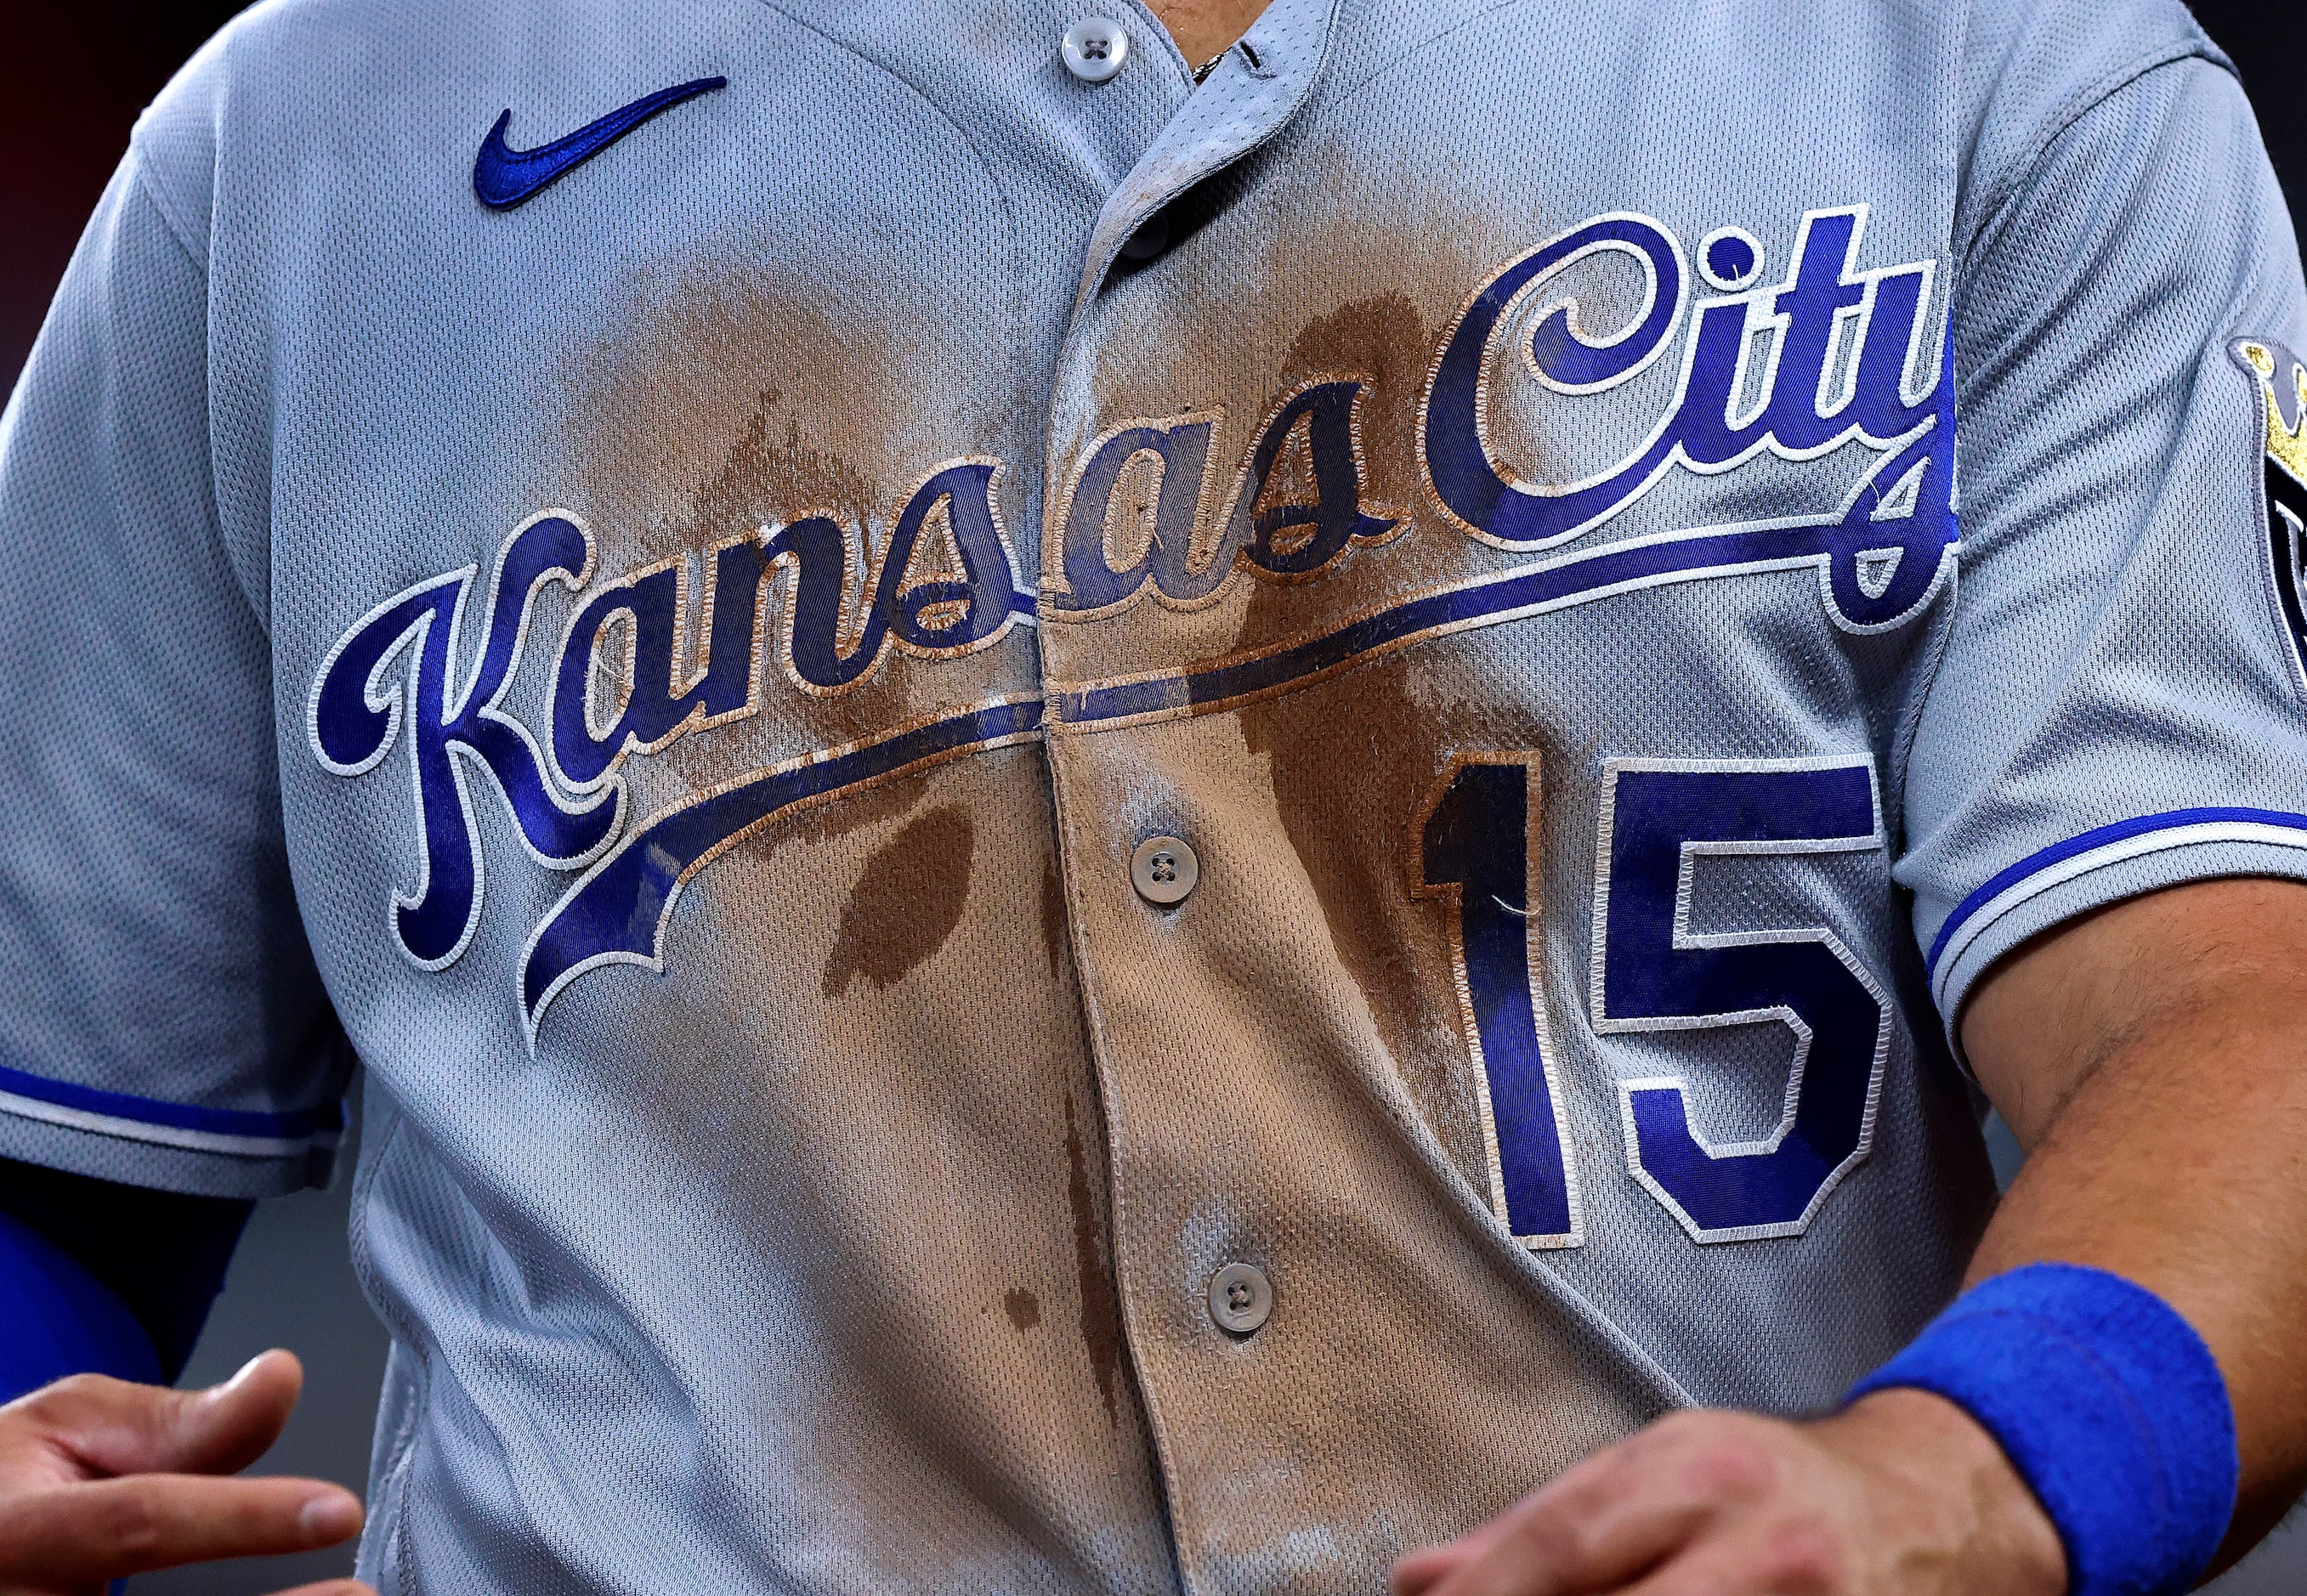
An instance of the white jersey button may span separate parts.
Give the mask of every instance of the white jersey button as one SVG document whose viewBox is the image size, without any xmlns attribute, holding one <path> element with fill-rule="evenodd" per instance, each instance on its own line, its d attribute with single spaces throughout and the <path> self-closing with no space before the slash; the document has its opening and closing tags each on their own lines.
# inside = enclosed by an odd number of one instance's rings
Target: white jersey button
<svg viewBox="0 0 2307 1596">
<path fill-rule="evenodd" d="M 1066 31 L 1061 41 L 1061 54 L 1067 69 L 1078 78 L 1090 83 L 1104 83 L 1121 70 L 1128 53 L 1129 38 L 1121 23 L 1108 19 L 1093 17 L 1082 20 Z"/>
<path fill-rule="evenodd" d="M 1274 1291 L 1266 1276 L 1254 1266 L 1232 1262 L 1221 1267 L 1212 1277 L 1208 1290 L 1210 1312 L 1216 1325 L 1231 1334 L 1246 1336 L 1257 1331 L 1269 1318 L 1274 1302 Z"/>
<path fill-rule="evenodd" d="M 1194 891 L 1198 880 L 1198 860 L 1192 848 L 1179 838 L 1158 835 L 1143 841 L 1134 851 L 1131 861 L 1131 879 L 1136 892 L 1148 903 L 1166 907 L 1181 901 Z"/>
</svg>

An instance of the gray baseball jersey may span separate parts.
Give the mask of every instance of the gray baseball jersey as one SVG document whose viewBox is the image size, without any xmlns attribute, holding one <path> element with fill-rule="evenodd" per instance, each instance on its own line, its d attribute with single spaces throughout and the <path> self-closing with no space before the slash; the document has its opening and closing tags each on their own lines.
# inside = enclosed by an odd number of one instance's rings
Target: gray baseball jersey
<svg viewBox="0 0 2307 1596">
<path fill-rule="evenodd" d="M 2295 247 L 2236 83 L 2177 4 L 1921 0 L 1279 0 L 1201 83 L 1144 10 L 811 0 L 287 0 L 228 29 L 142 122 L 6 415 L 0 516 L 0 1155 L 189 1191 L 262 1196 L 322 1179 L 354 1059 L 366 1080 L 355 1257 L 393 1340 L 362 1569 L 389 1592 L 1368 1590 L 1398 1549 L 1460 1530 L 1676 1404 L 1810 1408 L 1894 1349 L 1951 1293 L 1993 1191 L 1948 1024 L 1982 970 L 2021 940 L 2093 906 L 2188 878 L 2307 873 L 2300 556 L 2307 493 L 2307 326 Z"/>
</svg>

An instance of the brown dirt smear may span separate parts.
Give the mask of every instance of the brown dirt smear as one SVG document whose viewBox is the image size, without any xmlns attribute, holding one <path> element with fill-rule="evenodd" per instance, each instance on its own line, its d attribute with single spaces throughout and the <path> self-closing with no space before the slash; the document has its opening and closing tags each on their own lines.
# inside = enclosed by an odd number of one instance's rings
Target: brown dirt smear
<svg viewBox="0 0 2307 1596">
<path fill-rule="evenodd" d="M 634 282 L 627 324 L 569 364 L 566 437 L 579 509 L 596 536 L 597 580 L 820 511 L 851 526 L 887 528 L 910 486 L 939 458 L 966 451 L 983 432 L 983 417 L 898 402 L 921 387 L 931 352 L 920 330 L 761 261 L 708 253 Z M 756 665 L 763 709 L 819 747 L 848 740 L 907 717 L 921 664 L 891 653 L 870 679 L 836 695 L 810 695 L 785 678 L 775 657 L 783 602 L 765 591 Z M 672 766 L 694 785 L 710 785 L 731 773 L 725 745 L 747 737 L 748 720 L 728 731 L 691 736 L 667 751 Z M 870 559 L 852 576 L 862 585 Z"/>
<path fill-rule="evenodd" d="M 1444 906 L 1412 900 L 1408 873 L 1415 861 L 1408 844 L 1419 811 L 1451 751 L 1488 745 L 1480 730 L 1451 706 L 1423 706 L 1412 692 L 1414 660 L 1398 656 L 1372 662 L 1327 684 L 1251 704 L 1239 713 L 1247 749 L 1266 756 L 1278 815 L 1313 888 L 1337 955 L 1363 993 L 1383 1043 L 1411 1090 L 1437 1114 L 1437 1126 L 1455 1146 L 1454 1109 L 1463 1109 L 1465 1048 L 1449 983 Z M 1251 610 L 1291 603 L 1291 589 L 1260 589 Z"/>
<path fill-rule="evenodd" d="M 1075 1244 L 1082 1337 L 1111 1425 L 1119 1423 L 1118 1386 L 1122 1342 L 1118 1306 L 1103 1249 L 1104 1228 L 1089 1176 L 1085 1148 L 1077 1125 L 1074 1097 L 1069 1088 L 1064 1097 L 1067 1131 L 1064 1146 L 1068 1162 L 1068 1196 Z"/>
<path fill-rule="evenodd" d="M 1060 868 L 1054 856 L 1045 864 L 1039 900 L 1039 922 L 1046 957 L 1053 977 L 1065 969 L 1068 960 L 1068 917 Z"/>
<path fill-rule="evenodd" d="M 828 512 L 845 522 L 863 523 L 880 510 L 879 497 L 865 477 L 837 452 L 810 447 L 803 441 L 798 419 L 787 414 L 780 436 L 772 440 L 770 417 L 781 402 L 778 389 L 763 388 L 742 430 L 714 474 L 699 484 L 696 498 L 697 518 L 707 528 L 720 526 L 731 534 L 749 527 L 778 524 L 813 510 Z"/>
<path fill-rule="evenodd" d="M 1416 504 L 1419 476 L 1416 451 L 1417 406 L 1432 353 L 1431 337 L 1414 303 L 1396 290 L 1350 303 L 1308 323 L 1293 341 L 1272 397 L 1275 398 L 1322 373 L 1359 373 L 1373 380 L 1361 398 L 1359 438 L 1368 480 L 1364 496 L 1402 516 Z"/>
<path fill-rule="evenodd" d="M 1240 712 L 1244 739 L 1249 754 L 1267 755 L 1280 820 L 1315 890 L 1333 944 L 1367 997 L 1389 1051 L 1401 1061 L 1423 1052 L 1402 1021 L 1404 994 L 1418 976 L 1397 934 L 1406 894 L 1400 841 L 1437 760 L 1436 732 L 1410 695 L 1408 662 L 1394 658 L 1361 668 L 1342 683 L 1256 703 Z M 1252 610 L 1286 602 L 1286 590 L 1265 590 L 1253 599 Z"/>
<path fill-rule="evenodd" d="M 868 859 L 853 889 L 824 971 L 822 992 L 829 998 L 842 997 L 859 976 L 875 988 L 886 988 L 905 977 L 942 946 L 961 918 L 971 880 L 974 828 L 966 808 L 947 804 L 911 820 Z"/>
<path fill-rule="evenodd" d="M 1041 1315 L 1038 1299 L 1033 1292 L 1019 1285 L 1006 1293 L 1002 1302 L 1003 1310 L 1013 1328 L 1022 1335 L 1040 1325 Z"/>
<path fill-rule="evenodd" d="M 655 525 L 651 543 L 680 545 L 693 533 L 710 542 L 766 521 L 773 523 L 821 509 L 863 520 L 894 512 L 888 500 L 931 460 L 914 456 L 944 441 L 913 436 L 929 415 L 891 417 L 889 405 L 923 354 L 919 333 L 767 262 L 710 253 L 634 281 L 628 325 L 570 367 L 571 428 L 588 497 L 614 522 L 595 529 L 609 541 Z"/>
</svg>

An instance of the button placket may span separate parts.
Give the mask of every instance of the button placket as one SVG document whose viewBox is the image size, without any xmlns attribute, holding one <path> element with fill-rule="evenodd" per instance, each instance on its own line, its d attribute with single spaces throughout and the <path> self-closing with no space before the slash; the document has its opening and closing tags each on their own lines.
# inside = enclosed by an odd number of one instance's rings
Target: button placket
<svg viewBox="0 0 2307 1596">
<path fill-rule="evenodd" d="M 1210 978 L 1209 950 L 1231 943 L 1238 894 L 1257 879 L 1224 812 L 1201 808 L 1193 773 L 1154 750 L 1127 795 L 1107 786 L 1111 763 L 1153 731 L 1077 737 L 1053 727 L 1048 750 L 1066 870 L 1081 874 L 1078 969 L 1111 1138 L 1112 1266 L 1154 1445 L 1170 1472 L 1177 1447 L 1214 1416 L 1265 1411 L 1228 1382 L 1254 1374 L 1276 1302 L 1274 1278 L 1261 1266 L 1278 1226 L 1274 1182 L 1250 1168 L 1215 1175 L 1236 1246 L 1261 1259 L 1245 1263 L 1232 1247 L 1205 1251 L 1180 1232 L 1179 1169 L 1210 1167 L 1187 1143 L 1208 1140 L 1205 1129 L 1149 1114 L 1148 1095 L 1162 1079 L 1214 1096 L 1224 1091 L 1205 1071 L 1226 1048 L 1205 1046 L 1189 1007 Z M 1052 372 L 1044 537 L 1063 537 L 1047 518 L 1068 499 L 1087 440 L 1131 409 L 1097 371 L 1110 314 L 1136 312 L 1140 301 L 1099 303 L 1093 288 L 1118 255 L 1137 269 L 1192 239 L 1196 217 L 1164 209 L 1172 198 L 1276 133 L 1305 99 L 1337 0 L 1281 0 L 1248 52 L 1235 50 L 1110 194 L 1085 253 L 1085 276 Z M 1065 716 L 1065 684 L 1126 670 L 1115 646 L 1151 614 L 1084 621 L 1060 615 L 1070 592 L 1049 580 L 1055 559 L 1044 552 L 1042 646 L 1055 721 Z M 1111 7 L 1129 22 L 1131 63 L 1098 81 L 1074 73 L 1081 106 L 1103 105 L 1087 85 L 1107 81 L 1110 93 L 1136 97 L 1171 81 L 1169 51 L 1133 7 Z M 1198 1488 L 1171 1472 L 1179 1568 L 1199 1571 L 1214 1553 Z M 1200 847 L 1215 847 L 1216 898 L 1200 897 Z"/>
<path fill-rule="evenodd" d="M 1076 311 L 1094 294 L 1127 240 L 1162 206 L 1271 137 L 1296 114 L 1312 90 L 1340 0 L 1274 0 L 1238 46 L 1225 53 L 1201 91 L 1192 94 L 1126 179 L 1108 199 L 1092 238 L 1076 295 Z"/>
</svg>

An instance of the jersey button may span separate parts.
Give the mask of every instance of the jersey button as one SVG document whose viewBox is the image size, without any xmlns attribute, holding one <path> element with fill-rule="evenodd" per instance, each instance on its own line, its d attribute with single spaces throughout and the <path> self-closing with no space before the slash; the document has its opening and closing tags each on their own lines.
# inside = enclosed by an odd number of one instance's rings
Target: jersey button
<svg viewBox="0 0 2307 1596">
<path fill-rule="evenodd" d="M 1135 265 L 1141 265 L 1156 258 L 1167 249 L 1170 240 L 1170 226 L 1166 213 L 1156 213 L 1137 227 L 1119 247 L 1119 253 L 1122 259 Z"/>
<path fill-rule="evenodd" d="M 1078 22 L 1067 30 L 1061 40 L 1061 55 L 1068 70 L 1079 79 L 1093 84 L 1106 81 L 1120 72 L 1128 54 L 1128 36 L 1120 22 L 1092 16 Z"/>
<path fill-rule="evenodd" d="M 1246 1336 L 1256 1332 L 1269 1318 L 1274 1304 L 1274 1292 L 1268 1277 L 1254 1266 L 1239 1262 L 1224 1265 L 1212 1276 L 1208 1289 L 1209 1309 L 1214 1323 L 1231 1335 Z"/>
<path fill-rule="evenodd" d="M 1144 900 L 1164 908 L 1180 902 L 1193 892 L 1198 881 L 1198 860 L 1192 848 L 1179 838 L 1155 835 L 1142 841 L 1134 851 L 1130 866 L 1133 886 Z"/>
</svg>

